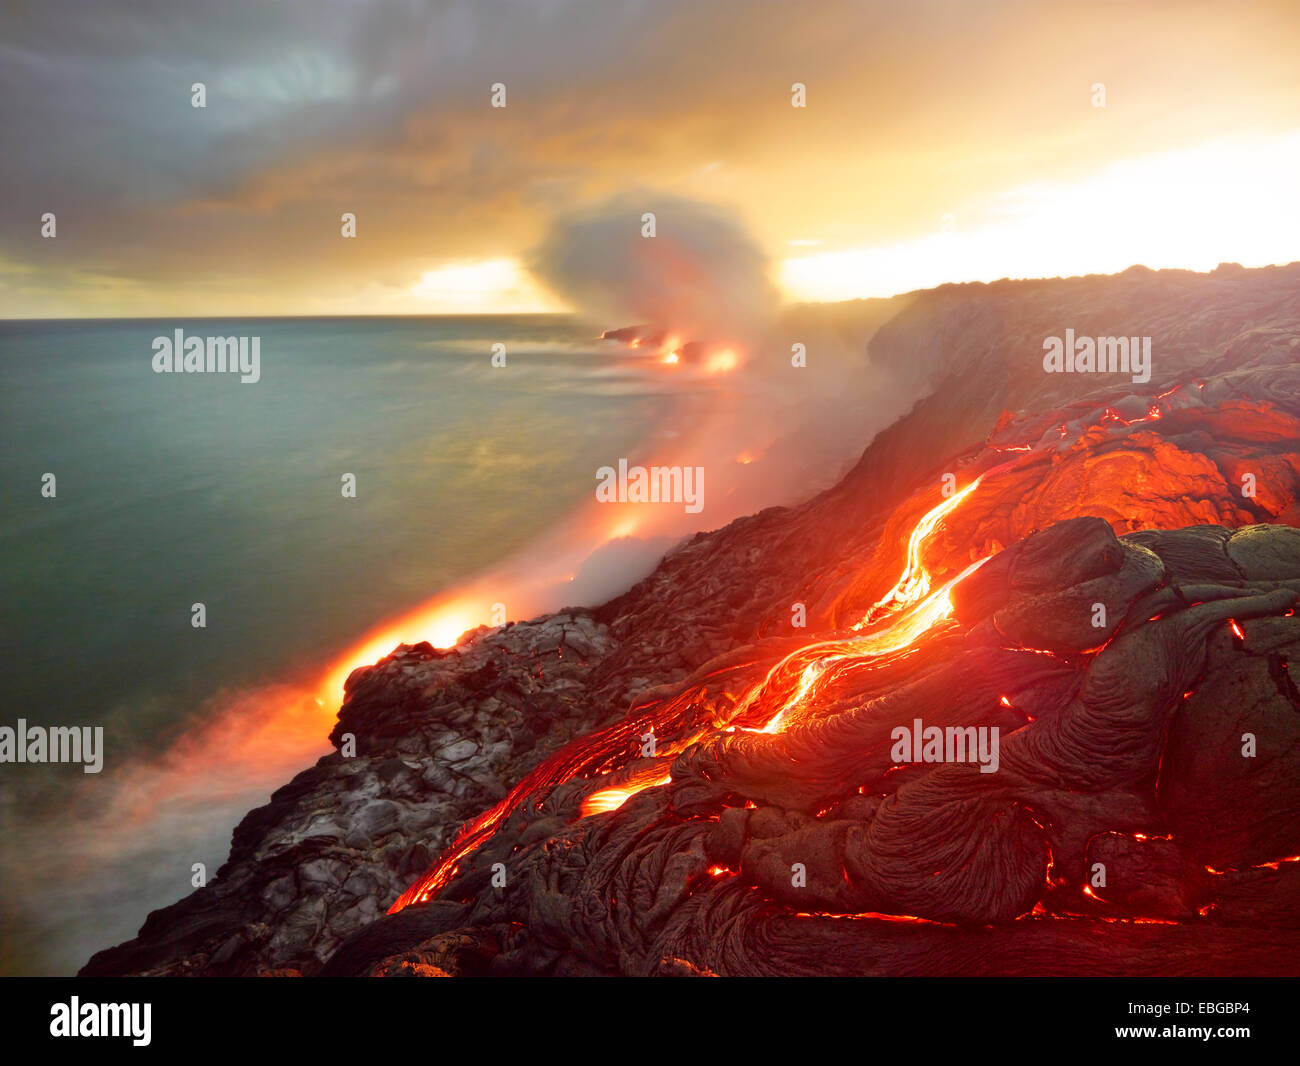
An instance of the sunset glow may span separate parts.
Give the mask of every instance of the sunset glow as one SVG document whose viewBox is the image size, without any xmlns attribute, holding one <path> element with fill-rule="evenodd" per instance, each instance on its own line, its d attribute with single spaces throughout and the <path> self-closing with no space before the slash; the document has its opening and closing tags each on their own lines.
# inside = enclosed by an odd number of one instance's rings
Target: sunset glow
<svg viewBox="0 0 1300 1066">
<path fill-rule="evenodd" d="M 1300 243 L 1300 211 L 1285 191 L 1300 182 L 1300 131 L 1269 138 L 1220 140 L 1157 155 L 1132 157 L 1100 166 L 1090 160 L 1067 178 L 1010 186 L 986 204 L 951 220 L 951 231 L 944 232 L 940 218 L 912 239 L 877 247 L 847 247 L 787 258 L 781 263 L 780 284 L 789 299 L 817 301 L 886 296 L 948 282 L 1113 273 L 1138 263 L 1156 269 L 1174 267 L 1205 271 L 1227 261 L 1251 267 L 1291 262 Z"/>
<path fill-rule="evenodd" d="M 15 0 L 0 7 L 0 492 L 0 606 L 12 713 L 0 723 L 0 975 L 20 977 L 12 1030 L 147 1046 L 183 1050 L 215 1034 L 243 1054 L 340 1055 L 342 1028 L 383 1054 L 392 978 L 491 993 L 492 978 L 763 977 L 865 979 L 893 1035 L 1035 1048 L 1152 1039 L 1252 1042 L 1277 1020 L 1252 980 L 1300 974 L 1300 217 L 1300 0 L 447 0 L 173 3 L 162 0 Z M 100 1002 L 126 977 L 145 979 L 129 1003 Z M 542 1004 L 539 1032 L 558 1036 L 560 1012 Z M 786 1024 L 808 1044 L 807 1009 Z M 304 992 L 325 1021 L 304 1026 Z"/>
<path fill-rule="evenodd" d="M 392 70 L 377 68 L 343 12 L 324 10 L 309 42 L 198 58 L 218 72 L 206 121 L 169 122 L 155 82 L 131 78 L 150 36 L 142 31 L 101 73 L 123 77 L 123 98 L 62 98 L 76 85 L 59 64 L 81 62 L 75 40 L 36 68 L 16 40 L 4 68 L 32 82 L 7 93 L 15 152 L 0 265 L 0 314 L 27 317 L 165 314 L 472 314 L 577 310 L 537 274 L 536 243 L 556 217 L 636 186 L 625 231 L 638 240 L 639 219 L 671 196 L 727 209 L 751 230 L 782 300 L 827 301 L 894 294 L 945 283 L 1121 271 L 1134 263 L 1206 271 L 1225 260 L 1255 266 L 1292 261 L 1296 245 L 1300 24 L 1292 4 L 1181 5 L 1173 48 L 1166 5 L 959 4 L 960 14 L 937 21 L 926 5 L 833 4 L 816 19 L 796 5 L 766 8 L 739 40 L 728 7 L 669 3 L 627 18 L 562 4 L 542 24 L 474 4 L 453 37 L 492 42 L 497 64 L 536 72 L 493 109 L 477 51 L 428 54 L 388 25 L 405 57 Z M 41 239 L 40 214 L 87 198 L 103 208 L 76 224 L 77 244 Z M 93 131 L 118 122 L 121 137 L 150 149 L 142 159 L 103 145 L 69 168 L 66 143 L 99 144 Z M 190 85 L 192 72 L 171 57 L 162 79 Z M 538 66 L 537 35 L 565 44 Z M 168 176 L 138 196 L 140 169 Z M 355 215 L 355 239 L 340 239 L 342 212 Z M 792 82 L 807 84 L 806 107 L 791 106 Z M 657 241 L 673 235 L 671 212 L 664 212 Z M 593 52 L 588 42 L 603 32 L 612 43 Z"/>
<path fill-rule="evenodd" d="M 493 259 L 475 262 L 455 263 L 424 272 L 410 291 L 429 312 L 454 314 L 477 313 L 530 313 L 568 310 L 564 304 L 542 291 L 515 259 Z"/>
</svg>

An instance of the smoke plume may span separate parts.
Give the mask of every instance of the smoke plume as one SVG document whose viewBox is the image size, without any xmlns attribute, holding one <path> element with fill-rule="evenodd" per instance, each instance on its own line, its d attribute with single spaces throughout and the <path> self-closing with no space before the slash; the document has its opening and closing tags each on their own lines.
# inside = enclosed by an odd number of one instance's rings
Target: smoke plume
<svg viewBox="0 0 1300 1066">
<path fill-rule="evenodd" d="M 556 293 L 570 302 L 582 315 L 610 326 L 646 323 L 696 340 L 745 339 L 737 330 L 753 331 L 766 321 L 779 300 L 768 276 L 768 259 L 738 218 L 719 208 L 696 201 L 642 191 L 617 197 L 557 217 L 528 262 L 533 273 Z M 654 236 L 644 236 L 647 214 L 653 214 Z"/>
</svg>

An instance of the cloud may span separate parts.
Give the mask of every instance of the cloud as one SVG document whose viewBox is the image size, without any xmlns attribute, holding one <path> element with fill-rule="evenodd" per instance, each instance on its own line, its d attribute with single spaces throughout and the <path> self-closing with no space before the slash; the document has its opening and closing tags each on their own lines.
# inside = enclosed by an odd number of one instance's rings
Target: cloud
<svg viewBox="0 0 1300 1066">
<path fill-rule="evenodd" d="M 737 216 L 718 207 L 648 190 L 607 199 L 596 206 L 563 214 L 555 220 L 527 263 L 536 276 L 566 301 L 600 323 L 617 326 L 646 323 L 698 340 L 740 339 L 738 335 L 761 327 L 779 300 L 769 279 L 767 257 Z M 644 215 L 653 214 L 654 237 L 643 236 Z"/>
<path fill-rule="evenodd" d="M 98 314 L 300 312 L 347 301 L 380 278 L 404 290 L 446 262 L 513 257 L 536 241 L 553 212 L 641 185 L 742 210 L 761 246 L 780 250 L 788 240 L 820 240 L 819 248 L 890 247 L 934 231 L 946 212 L 967 220 L 1011 186 L 1058 181 L 1125 155 L 1173 150 L 1238 132 L 1244 114 L 1260 134 L 1294 126 L 1300 24 L 1285 3 L 1254 0 L 1221 11 L 1196 3 L 923 3 L 661 0 L 230 0 L 220 5 L 177 4 L 172 0 L 19 0 L 0 11 L 0 241 L 7 261 L 32 271 L 0 294 L 0 314 L 30 313 L 41 305 Z M 336 228 L 340 211 L 357 211 L 363 237 L 345 248 Z M 1109 82 L 1110 106 L 1099 114 L 1087 104 L 1091 82 Z M 41 240 L 38 217 L 47 210 L 59 214 L 59 239 Z M 509 108 L 489 109 L 489 87 L 508 83 Z M 809 108 L 790 107 L 789 86 L 807 83 Z M 190 85 L 208 85 L 208 108 L 190 108 Z"/>
</svg>

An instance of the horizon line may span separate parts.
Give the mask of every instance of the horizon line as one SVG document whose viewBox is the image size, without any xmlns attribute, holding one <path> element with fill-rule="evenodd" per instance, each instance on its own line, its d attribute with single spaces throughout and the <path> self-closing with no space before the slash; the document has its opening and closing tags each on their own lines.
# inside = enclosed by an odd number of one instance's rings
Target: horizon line
<svg viewBox="0 0 1300 1066">
<path fill-rule="evenodd" d="M 477 318 L 582 318 L 582 311 L 496 311 L 368 313 L 306 313 L 298 312 L 247 314 L 205 313 L 77 316 L 44 316 L 2 315 L 0 322 L 88 322 L 217 319 L 255 320 L 262 319 L 454 319 Z M 1045 276 L 1005 277 L 990 281 L 972 280 L 943 282 L 926 288 L 906 290 L 883 296 L 864 296 L 833 300 L 806 300 L 788 301 L 781 306 L 783 310 L 805 307 L 823 307 L 875 300 L 885 301 L 951 287 L 972 286 L 992 287 L 996 285 L 1118 277 L 1137 269 L 1154 273 L 1173 273 L 1211 276 L 1226 267 L 1235 267 L 1244 272 L 1284 269 L 1300 266 L 1300 258 L 1286 262 L 1247 267 L 1236 261 L 1225 261 L 1208 270 L 1174 267 L 1152 268 L 1143 263 L 1136 263 L 1116 272 Z"/>
</svg>

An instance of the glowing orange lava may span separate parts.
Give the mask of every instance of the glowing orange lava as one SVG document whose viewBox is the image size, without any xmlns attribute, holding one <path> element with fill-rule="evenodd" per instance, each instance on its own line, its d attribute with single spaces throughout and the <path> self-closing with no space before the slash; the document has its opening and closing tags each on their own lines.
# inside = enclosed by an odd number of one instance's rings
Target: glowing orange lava
<svg viewBox="0 0 1300 1066">
<path fill-rule="evenodd" d="M 389 655 L 398 644 L 426 641 L 437 648 L 453 647 L 464 632 L 486 622 L 490 618 L 492 603 L 460 598 L 422 608 L 369 635 L 338 659 L 329 669 L 317 695 L 317 702 L 326 706 L 336 706 L 341 702 L 347 677 L 358 667 L 370 665 Z"/>
<path fill-rule="evenodd" d="M 796 650 L 773 666 L 762 680 L 750 686 L 736 704 L 730 720 L 763 724 L 733 727 L 752 732 L 776 733 L 786 728 L 814 701 L 819 689 L 842 667 L 858 667 L 880 657 L 901 652 L 952 612 L 951 589 L 985 563 L 989 556 L 979 559 L 941 587 L 932 591 L 933 577 L 922 560 L 927 542 L 948 516 L 977 488 L 979 478 L 923 515 L 909 536 L 903 572 L 895 586 L 852 628 L 853 636 L 838 640 L 820 641 Z M 604 764 L 596 773 L 611 772 L 627 750 L 628 743 L 648 722 L 659 735 L 668 735 L 668 728 L 657 728 L 646 713 L 571 743 L 524 778 L 502 801 L 463 828 L 444 857 L 393 904 L 391 914 L 412 903 L 426 902 L 450 880 L 461 858 L 485 839 L 530 794 L 578 776 L 587 765 Z M 614 811 L 639 792 L 671 781 L 658 766 L 616 786 L 591 793 L 581 807 L 582 816 Z M 704 692 L 692 689 L 654 708 L 665 720 L 681 717 Z M 661 759 L 678 753 L 708 733 L 708 728 L 694 731 L 658 753 Z"/>
<path fill-rule="evenodd" d="M 976 477 L 970 484 L 924 515 L 914 528 L 909 538 L 904 572 L 895 587 L 873 606 L 865 618 L 852 627 L 857 630 L 869 625 L 883 615 L 891 613 L 914 602 L 930 590 L 930 576 L 922 563 L 921 554 L 922 548 L 946 516 L 956 509 L 979 485 L 981 479 Z"/>
<path fill-rule="evenodd" d="M 668 784 L 671 780 L 671 775 L 664 774 L 643 785 L 601 790 L 590 795 L 583 803 L 581 809 L 582 816 L 601 813 L 618 809 L 632 796 L 645 789 Z"/>
<path fill-rule="evenodd" d="M 711 353 L 704 363 L 704 369 L 710 374 L 724 373 L 735 369 L 739 362 L 736 353 L 729 349 Z"/>
</svg>

